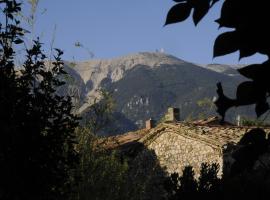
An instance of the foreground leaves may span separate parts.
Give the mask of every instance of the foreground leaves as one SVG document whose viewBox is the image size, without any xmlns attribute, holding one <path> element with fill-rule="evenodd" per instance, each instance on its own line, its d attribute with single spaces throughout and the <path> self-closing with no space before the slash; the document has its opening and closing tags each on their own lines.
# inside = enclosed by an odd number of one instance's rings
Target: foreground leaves
<svg viewBox="0 0 270 200">
<path fill-rule="evenodd" d="M 239 51 L 239 59 L 251 56 L 256 53 L 260 53 L 268 56 L 268 60 L 261 64 L 255 64 L 247 66 L 239 70 L 239 73 L 252 81 L 241 83 L 237 88 L 235 99 L 230 99 L 224 95 L 221 83 L 217 85 L 217 92 L 219 97 L 215 103 L 217 107 L 217 112 L 221 115 L 223 120 L 228 109 L 235 106 L 241 106 L 255 104 L 255 111 L 258 118 L 270 109 L 267 102 L 270 92 L 270 80 L 269 76 L 270 68 L 269 64 L 270 50 L 270 30 L 267 26 L 270 15 L 269 8 L 267 0 L 256 1 L 236 0 L 227 0 L 223 2 L 220 17 L 214 22 L 218 23 L 220 28 L 224 27 L 233 29 L 233 31 L 224 32 L 216 38 L 213 50 L 213 57 L 222 56 Z M 193 10 L 193 21 L 196 26 L 207 13 L 209 10 L 219 0 L 188 0 L 184 1 L 180 0 L 174 0 L 179 4 L 174 5 L 168 14 L 166 24 L 181 22 L 187 19 Z M 180 9 L 175 9 L 179 7 Z"/>
</svg>

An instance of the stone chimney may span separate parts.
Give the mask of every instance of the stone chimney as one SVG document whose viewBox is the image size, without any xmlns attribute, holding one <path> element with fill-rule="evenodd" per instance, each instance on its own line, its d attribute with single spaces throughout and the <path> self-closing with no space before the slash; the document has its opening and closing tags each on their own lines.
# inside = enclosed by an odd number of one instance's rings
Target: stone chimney
<svg viewBox="0 0 270 200">
<path fill-rule="evenodd" d="M 155 127 L 155 120 L 154 120 L 150 118 L 150 119 L 146 121 L 145 125 L 147 130 L 149 130 Z"/>
<path fill-rule="evenodd" d="M 180 120 L 180 109 L 178 108 L 169 107 L 168 110 L 168 111 L 165 117 L 166 121 L 173 122 L 181 121 Z"/>
</svg>

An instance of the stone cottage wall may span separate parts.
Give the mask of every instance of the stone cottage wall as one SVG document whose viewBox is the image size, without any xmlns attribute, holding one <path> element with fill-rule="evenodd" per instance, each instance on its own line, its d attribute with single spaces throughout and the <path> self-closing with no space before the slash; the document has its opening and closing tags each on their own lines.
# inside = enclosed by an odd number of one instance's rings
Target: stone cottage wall
<svg viewBox="0 0 270 200">
<path fill-rule="evenodd" d="M 154 151 L 160 163 L 160 167 L 165 167 L 168 173 L 178 172 L 181 176 L 183 169 L 187 166 L 192 166 L 195 172 L 195 176 L 198 177 L 200 173 L 200 168 L 202 163 L 218 163 L 222 170 L 222 156 L 219 150 L 193 138 L 184 137 L 183 135 L 173 132 L 165 132 L 151 142 L 148 146 L 148 148 Z M 221 175 L 222 171 L 221 169 L 218 174 Z"/>
</svg>

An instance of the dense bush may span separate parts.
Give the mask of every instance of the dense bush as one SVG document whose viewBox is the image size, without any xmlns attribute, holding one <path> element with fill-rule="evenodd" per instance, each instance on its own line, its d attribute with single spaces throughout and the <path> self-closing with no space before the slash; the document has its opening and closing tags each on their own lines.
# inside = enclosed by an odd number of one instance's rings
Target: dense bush
<svg viewBox="0 0 270 200">
<path fill-rule="evenodd" d="M 74 199 L 87 200 L 85 199 L 107 200 L 105 199 L 118 200 L 125 199 L 125 189 L 128 166 L 126 161 L 121 159 L 118 153 L 116 152 L 107 151 L 104 147 L 103 143 L 104 139 L 99 138 L 90 131 L 92 130 L 86 127 L 81 127 L 76 129 L 76 133 L 78 140 L 78 144 L 76 145 L 76 149 L 79 153 L 81 155 L 80 160 L 78 167 L 76 171 L 77 176 L 80 177 L 77 193 Z"/>
<path fill-rule="evenodd" d="M 24 64 L 18 68 L 15 65 L 15 50 L 17 46 L 23 43 L 25 30 L 20 27 L 20 22 L 16 19 L 17 14 L 20 10 L 20 4 L 13 0 L 2 0 L 0 4 L 2 10 L 0 28 L 0 199 L 66 199 L 71 189 L 70 171 L 75 169 L 75 165 L 78 160 L 78 155 L 74 149 L 75 141 L 74 130 L 78 123 L 78 118 L 72 114 L 72 106 L 70 97 L 60 96 L 56 93 L 57 88 L 65 83 L 57 78 L 65 73 L 63 69 L 63 63 L 61 60 L 62 51 L 56 49 L 57 54 L 49 70 L 45 63 L 46 56 L 42 53 L 42 47 L 39 41 L 34 41 L 32 48 L 26 50 L 26 54 Z"/>
</svg>

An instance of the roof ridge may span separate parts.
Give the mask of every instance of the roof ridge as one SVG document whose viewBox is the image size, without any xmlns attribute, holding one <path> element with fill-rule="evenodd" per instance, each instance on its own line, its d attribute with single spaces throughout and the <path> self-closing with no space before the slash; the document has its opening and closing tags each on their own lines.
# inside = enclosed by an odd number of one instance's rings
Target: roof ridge
<svg viewBox="0 0 270 200">
<path fill-rule="evenodd" d="M 186 134 L 181 133 L 180 129 L 178 129 L 182 127 L 176 126 L 170 125 L 168 125 L 173 127 L 171 128 L 177 128 L 177 132 L 176 133 L 180 134 L 182 136 L 187 137 L 191 139 L 194 139 L 202 141 L 208 144 L 211 144 L 211 146 L 215 145 L 214 146 L 219 148 L 223 145 L 218 141 L 217 141 L 208 137 L 206 138 L 204 134 L 197 133 L 193 133 L 187 130 L 183 129 L 183 130 L 185 133 Z M 201 131 L 196 127 L 199 127 L 195 125 L 190 126 L 185 124 L 184 126 L 188 128 L 192 128 L 191 127 L 195 129 L 197 131 Z"/>
<path fill-rule="evenodd" d="M 112 140 L 117 140 L 120 146 L 128 142 L 136 141 L 145 145 L 148 146 L 158 137 L 169 132 L 172 132 L 186 138 L 192 139 L 192 140 L 201 142 L 216 149 L 222 150 L 223 146 L 229 143 L 233 144 L 237 144 L 240 140 L 243 135 L 255 127 L 241 126 L 229 126 L 207 125 L 205 124 L 201 125 L 185 122 L 176 122 L 172 123 L 168 122 L 164 122 L 157 125 L 156 127 L 149 130 L 143 129 L 143 135 L 140 131 L 130 132 L 126 133 L 126 134 L 113 137 Z M 262 127 L 266 132 L 270 133 L 270 127 Z M 117 146 L 117 142 L 110 141 L 112 146 Z"/>
</svg>

